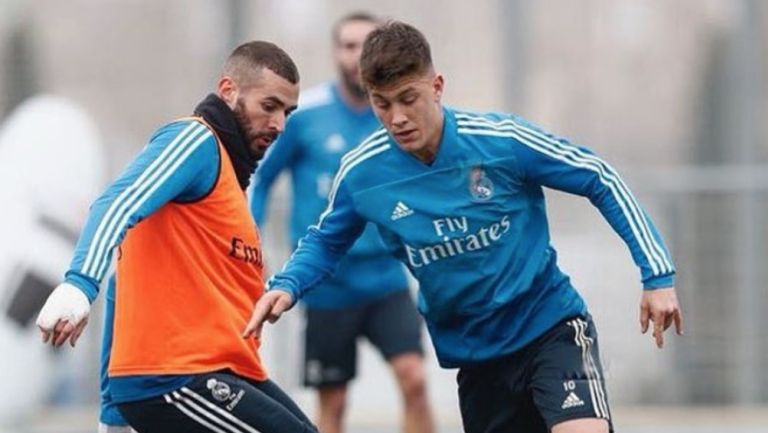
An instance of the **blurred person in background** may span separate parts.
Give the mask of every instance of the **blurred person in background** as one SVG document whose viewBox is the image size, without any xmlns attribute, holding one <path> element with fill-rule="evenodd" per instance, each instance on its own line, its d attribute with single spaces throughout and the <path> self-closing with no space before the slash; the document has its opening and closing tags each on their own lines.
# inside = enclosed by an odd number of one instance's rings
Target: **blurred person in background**
<svg viewBox="0 0 768 433">
<path fill-rule="evenodd" d="M 544 186 L 587 197 L 626 243 L 639 270 L 644 289 L 640 301 L 641 331 L 646 332 L 652 320 L 655 343 L 662 348 L 665 331 L 674 323 L 678 333 L 682 333 L 682 316 L 674 287 L 675 270 L 666 247 L 652 223 L 614 169 L 589 150 L 545 132 L 516 115 L 496 113 L 480 114 L 442 106 L 444 77 L 434 70 L 428 41 L 416 28 L 400 22 L 390 22 L 371 32 L 365 41 L 360 63 L 362 79 L 375 112 L 384 126 L 344 157 L 333 184 L 327 209 L 307 232 L 284 269 L 270 279 L 268 292 L 258 301 L 244 336 L 259 335 L 265 320 L 275 321 L 315 284 L 332 273 L 336 264 L 370 221 L 376 225 L 388 249 L 409 268 L 420 284 L 418 308 L 425 318 L 441 367 L 459 369 L 457 383 L 464 430 L 469 433 L 502 432 L 603 433 L 613 429 L 594 325 L 585 302 L 556 263 L 556 251 L 551 247 L 544 196 Z"/>
<path fill-rule="evenodd" d="M 306 315 L 303 384 L 317 389 L 318 401 L 317 426 L 322 433 L 342 433 L 349 384 L 357 373 L 357 338 L 364 337 L 376 347 L 394 372 L 402 397 L 404 410 L 403 431 L 410 433 L 428 433 L 433 431 L 433 421 L 428 403 L 421 337 L 421 322 L 411 296 L 403 266 L 388 254 L 375 228 L 371 224 L 343 258 L 336 273 L 317 290 L 303 299 Z M 332 34 L 334 59 L 338 74 L 337 79 L 302 92 L 298 111 L 289 119 L 286 131 L 269 151 L 256 173 L 252 198 L 252 210 L 257 223 L 262 227 L 266 216 L 269 189 L 281 171 L 290 170 L 292 175 L 293 201 L 289 236 L 294 248 L 308 226 L 313 224 L 325 207 L 333 178 L 339 167 L 341 156 L 380 126 L 369 104 L 367 95 L 360 81 L 358 63 L 364 39 L 379 23 L 375 16 L 359 12 L 344 16 L 335 23 Z"/>
<path fill-rule="evenodd" d="M 293 60 L 281 49 L 270 42 L 256 41 L 238 46 L 227 59 L 214 94 L 209 95 L 194 109 L 194 116 L 174 121 L 158 129 L 138 156 L 93 204 L 63 283 L 53 290 L 36 320 L 44 341 L 58 347 L 69 341 L 73 348 L 87 323 L 90 306 L 109 267 L 113 249 L 118 247 L 115 278 L 109 283 L 103 359 L 110 363 L 103 383 L 102 431 L 129 430 L 119 426 L 125 421 L 138 432 L 316 432 L 316 428 L 291 399 L 269 379 L 258 353 L 260 340 L 240 337 L 255 301 L 263 294 L 263 265 L 259 234 L 250 214 L 245 191 L 259 159 L 284 128 L 286 117 L 297 106 L 299 74 Z"/>
</svg>

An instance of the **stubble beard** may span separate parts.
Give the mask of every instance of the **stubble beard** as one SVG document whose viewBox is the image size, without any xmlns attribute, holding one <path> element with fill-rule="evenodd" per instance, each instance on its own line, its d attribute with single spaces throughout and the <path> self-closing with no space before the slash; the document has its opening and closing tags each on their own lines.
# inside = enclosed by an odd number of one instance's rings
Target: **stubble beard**
<svg viewBox="0 0 768 433">
<path fill-rule="evenodd" d="M 265 137 L 271 137 L 273 142 L 277 137 L 277 133 L 255 131 L 250 120 L 245 114 L 246 108 L 243 98 L 237 98 L 235 109 L 233 110 L 235 119 L 244 136 L 245 143 L 251 156 L 257 161 L 261 160 L 266 153 L 267 149 L 259 146 L 258 139 Z"/>
<path fill-rule="evenodd" d="M 367 92 L 360 82 L 358 78 L 352 73 L 347 71 L 342 71 L 343 84 L 352 97 L 363 100 L 367 98 Z"/>
</svg>

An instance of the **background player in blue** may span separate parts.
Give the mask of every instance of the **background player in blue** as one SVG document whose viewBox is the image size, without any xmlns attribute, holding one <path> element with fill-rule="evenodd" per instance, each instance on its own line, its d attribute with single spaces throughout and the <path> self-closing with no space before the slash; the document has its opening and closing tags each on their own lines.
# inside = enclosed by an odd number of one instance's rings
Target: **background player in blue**
<svg viewBox="0 0 768 433">
<path fill-rule="evenodd" d="M 341 261 L 338 271 L 317 290 L 303 298 L 306 314 L 304 357 L 304 384 L 318 390 L 318 428 L 324 433 L 338 433 L 342 431 L 349 384 L 356 374 L 357 338 L 363 335 L 376 347 L 392 368 L 402 394 L 404 411 L 403 432 L 427 433 L 433 430 L 425 383 L 421 338 L 421 322 L 410 294 L 402 265 L 387 253 L 374 226 L 369 226 Z M 354 13 L 341 18 L 333 27 L 334 58 L 339 78 L 303 92 L 298 111 L 288 120 L 285 132 L 270 150 L 256 172 L 252 200 L 252 211 L 259 226 L 263 226 L 269 189 L 280 172 L 288 168 L 292 174 L 293 202 L 289 236 L 294 246 L 323 211 L 334 175 L 339 167 L 341 156 L 380 126 L 360 81 L 358 64 L 364 38 L 379 23 L 374 16 L 364 13 Z"/>
<path fill-rule="evenodd" d="M 369 34 L 361 58 L 361 73 L 375 112 L 385 126 L 344 157 L 325 210 L 316 225 L 311 227 L 283 271 L 275 275 L 268 285 L 272 290 L 258 301 L 244 335 L 259 334 L 265 320 L 274 321 L 311 287 L 331 272 L 338 260 L 370 220 L 377 226 L 389 251 L 406 264 L 420 283 L 418 306 L 427 324 L 441 366 L 460 369 L 457 377 L 463 426 L 466 432 L 607 432 L 611 425 L 595 330 L 585 303 L 556 263 L 556 254 L 550 243 L 543 188 L 549 187 L 588 197 L 628 246 L 644 285 L 640 305 L 641 331 L 646 332 L 651 320 L 656 344 L 662 348 L 665 330 L 673 323 L 682 334 L 682 316 L 674 287 L 674 267 L 658 232 L 614 169 L 587 149 L 546 133 L 515 115 L 493 113 L 477 114 L 445 107 L 440 103 L 445 79 L 433 69 L 428 42 L 416 28 L 400 22 L 390 22 Z"/>
</svg>

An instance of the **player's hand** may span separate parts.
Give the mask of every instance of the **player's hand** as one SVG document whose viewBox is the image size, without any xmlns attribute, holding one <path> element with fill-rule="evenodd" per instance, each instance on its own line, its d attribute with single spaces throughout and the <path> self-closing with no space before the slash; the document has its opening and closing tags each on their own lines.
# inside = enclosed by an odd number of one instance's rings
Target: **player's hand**
<svg viewBox="0 0 768 433">
<path fill-rule="evenodd" d="M 293 300 L 290 294 L 281 290 L 272 290 L 265 293 L 257 302 L 253 311 L 252 316 L 243 333 L 243 338 L 255 337 L 260 338 L 264 322 L 267 320 L 271 323 L 275 323 L 286 310 L 290 309 L 293 304 Z"/>
<path fill-rule="evenodd" d="M 674 322 L 677 334 L 683 336 L 683 318 L 681 309 L 674 288 L 663 288 L 665 289 L 645 290 L 644 289 L 640 305 L 640 322 L 642 334 L 645 334 L 649 328 L 649 321 L 653 321 L 653 336 L 658 347 L 662 348 L 664 344 L 664 333 L 671 325 Z"/>
<path fill-rule="evenodd" d="M 67 283 L 62 283 L 54 289 L 47 299 L 38 316 L 36 323 L 42 334 L 42 343 L 50 343 L 55 347 L 59 347 L 69 339 L 73 348 L 87 324 L 90 307 L 90 302 L 84 293 L 76 287 Z"/>
</svg>

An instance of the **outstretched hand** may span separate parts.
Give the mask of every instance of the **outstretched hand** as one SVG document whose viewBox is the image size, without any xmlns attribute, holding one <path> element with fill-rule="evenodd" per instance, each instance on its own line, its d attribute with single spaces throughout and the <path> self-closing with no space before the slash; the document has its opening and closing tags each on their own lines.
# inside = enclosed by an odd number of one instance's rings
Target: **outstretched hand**
<svg viewBox="0 0 768 433">
<path fill-rule="evenodd" d="M 640 319 L 641 331 L 644 335 L 649 329 L 649 321 L 653 321 L 653 336 L 658 347 L 662 348 L 664 344 L 664 333 L 671 325 L 674 321 L 677 335 L 683 335 L 683 318 L 681 309 L 674 288 L 664 288 L 666 289 L 644 290 L 640 305 Z"/>
<path fill-rule="evenodd" d="M 290 309 L 293 304 L 292 296 L 287 292 L 280 290 L 272 290 L 265 293 L 255 304 L 252 316 L 243 333 L 243 338 L 255 337 L 260 338 L 264 322 L 268 320 L 271 323 L 275 323 L 280 317 L 282 313 Z"/>
<path fill-rule="evenodd" d="M 76 287 L 67 283 L 62 283 L 54 289 L 47 299 L 38 316 L 36 323 L 41 332 L 42 343 L 49 343 L 55 347 L 59 347 L 69 340 L 72 347 L 75 347 L 76 343 L 88 322 L 90 303 L 85 294 Z"/>
</svg>

